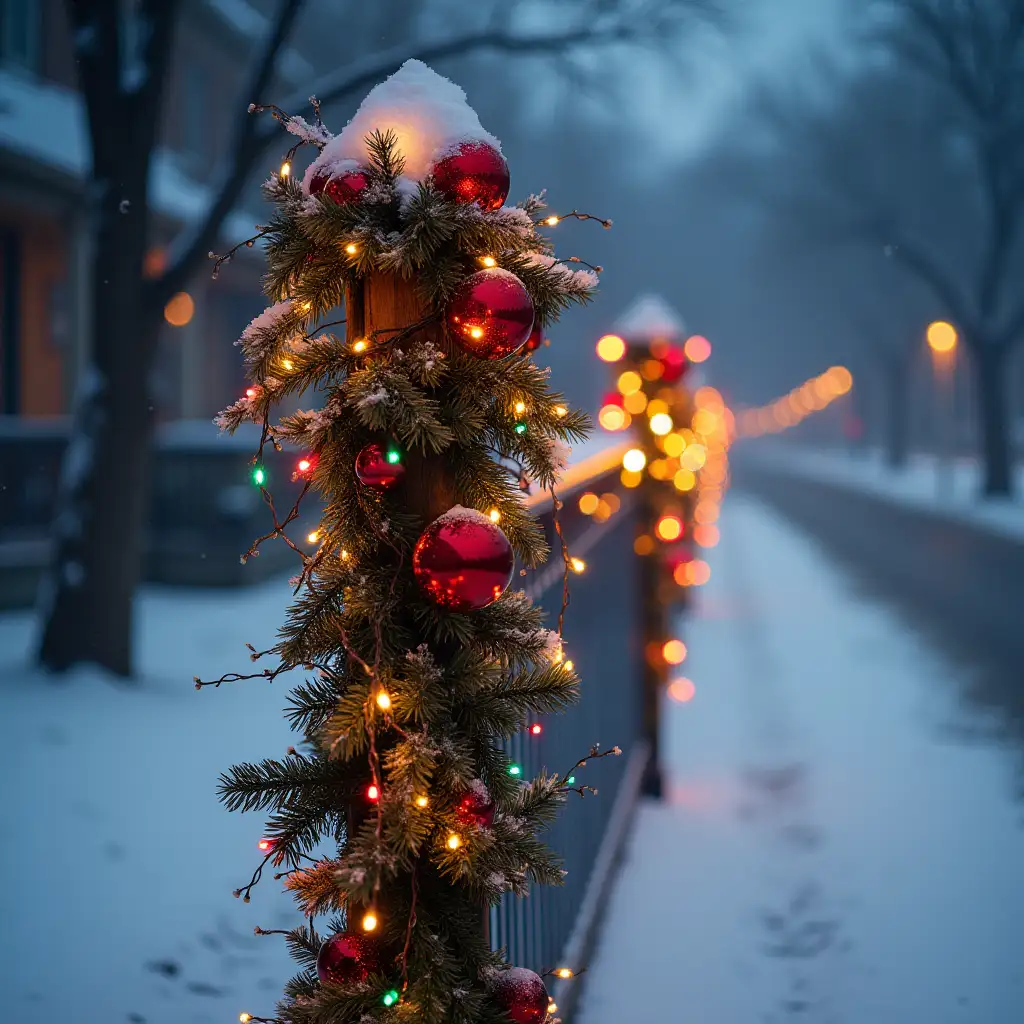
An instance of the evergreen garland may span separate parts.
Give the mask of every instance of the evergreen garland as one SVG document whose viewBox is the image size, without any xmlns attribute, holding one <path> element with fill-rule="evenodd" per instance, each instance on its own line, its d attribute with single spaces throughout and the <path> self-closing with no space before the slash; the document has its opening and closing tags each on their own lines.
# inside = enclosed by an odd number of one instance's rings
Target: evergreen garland
<svg viewBox="0 0 1024 1024">
<path fill-rule="evenodd" d="M 286 716 L 302 740 L 284 759 L 237 766 L 220 778 L 220 797 L 230 810 L 266 812 L 269 851 L 248 885 L 235 892 L 246 899 L 268 864 L 280 869 L 307 923 L 287 932 L 288 946 L 302 970 L 288 985 L 276 1018 L 284 1024 L 343 1024 L 367 1021 L 472 1024 L 508 1022 L 491 995 L 493 978 L 508 965 L 489 948 L 482 917 L 508 891 L 524 897 L 531 883 L 560 884 L 562 869 L 539 835 L 575 784 L 570 775 L 546 774 L 528 781 L 515 777 L 501 743 L 522 729 L 528 715 L 560 711 L 575 702 L 580 682 L 541 613 L 523 593 L 510 590 L 486 609 L 456 613 L 431 602 L 416 585 L 410 565 L 412 550 L 427 523 L 393 494 L 362 488 L 354 475 L 355 456 L 371 441 L 394 443 L 406 457 L 440 457 L 452 471 L 459 503 L 497 517 L 522 566 L 535 566 L 548 556 L 544 535 L 522 499 L 530 485 L 553 490 L 563 463 L 563 447 L 586 436 L 588 417 L 568 405 L 526 353 L 486 361 L 424 336 L 426 326 L 439 324 L 456 287 L 487 258 L 518 276 L 532 297 L 538 323 L 549 324 L 565 307 L 590 300 L 597 276 L 555 260 L 551 241 L 542 234 L 544 202 L 538 195 L 491 212 L 444 197 L 428 179 L 410 190 L 394 133 L 368 136 L 370 186 L 360 201 L 340 205 L 323 195 L 309 195 L 291 174 L 274 174 L 263 187 L 276 212 L 261 233 L 267 252 L 266 294 L 273 303 L 239 339 L 252 387 L 217 419 L 226 431 L 250 420 L 263 426 L 258 465 L 266 444 L 295 446 L 307 455 L 306 487 L 324 499 L 315 554 L 304 553 L 293 602 L 274 647 L 252 655 L 275 665 L 251 675 L 268 678 L 301 667 L 308 676 L 289 696 Z M 332 331 L 347 292 L 377 273 L 414 281 L 426 311 L 423 320 L 357 340 Z M 382 953 L 379 970 L 355 985 L 320 984 L 314 967 L 322 943 L 333 931 L 356 931 L 368 907 L 379 921 L 371 936 Z M 458 802 L 482 785 L 496 807 L 493 823 L 467 823 Z M 275 404 L 287 395 L 320 394 L 320 407 L 271 420 Z M 282 116 L 292 131 L 321 148 L 332 138 L 325 128 Z M 275 510 L 272 537 L 285 537 L 299 504 L 282 521 Z M 314 931 L 314 919 L 325 915 L 326 932 Z M 196 687 L 249 677 L 233 674 Z"/>
</svg>

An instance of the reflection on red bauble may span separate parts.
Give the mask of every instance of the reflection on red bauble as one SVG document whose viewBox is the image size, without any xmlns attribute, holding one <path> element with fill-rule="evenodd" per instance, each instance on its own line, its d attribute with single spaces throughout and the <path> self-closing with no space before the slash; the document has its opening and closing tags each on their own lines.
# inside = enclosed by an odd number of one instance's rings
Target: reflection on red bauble
<svg viewBox="0 0 1024 1024">
<path fill-rule="evenodd" d="M 531 334 L 534 321 L 534 307 L 531 297 L 522 283 L 514 274 L 501 268 L 491 268 L 474 273 L 463 281 L 449 305 L 447 319 L 449 329 L 459 345 L 464 351 L 482 358 L 492 359 L 507 356 L 521 348 Z"/>
<path fill-rule="evenodd" d="M 493 824 L 495 813 L 495 806 L 485 785 L 481 780 L 475 780 L 469 792 L 460 799 L 456 806 L 456 812 L 460 820 L 467 824 L 483 828 L 488 828 Z"/>
<path fill-rule="evenodd" d="M 353 985 L 364 982 L 371 973 L 376 973 L 380 968 L 380 957 L 375 943 L 364 935 L 356 933 L 336 933 L 325 941 L 319 951 L 316 963 L 317 974 L 322 984 Z"/>
<path fill-rule="evenodd" d="M 543 343 L 543 331 L 539 324 L 535 324 L 526 341 L 524 346 L 525 352 L 532 352 L 538 349 Z"/>
<path fill-rule="evenodd" d="M 542 978 L 534 972 L 525 968 L 513 967 L 496 975 L 492 985 L 492 994 L 495 1001 L 515 1024 L 540 1024 L 545 1019 L 550 999 Z"/>
<path fill-rule="evenodd" d="M 502 206 L 509 192 L 510 180 L 508 165 L 501 153 L 488 143 L 479 141 L 464 141 L 451 152 L 437 161 L 432 170 L 434 187 L 451 199 L 460 203 L 475 203 L 489 211 L 497 210 Z"/>
<path fill-rule="evenodd" d="M 311 195 L 324 194 L 339 206 L 360 200 L 369 186 L 369 179 L 366 173 L 360 170 L 348 170 L 331 175 L 322 172 L 313 176 L 309 188 Z"/>
<path fill-rule="evenodd" d="M 355 463 L 355 473 L 358 480 L 365 486 L 382 490 L 390 488 L 399 482 L 405 474 L 405 466 L 401 463 L 400 453 L 392 446 L 384 447 L 379 444 L 371 443 L 363 448 L 357 455 Z"/>
<path fill-rule="evenodd" d="M 682 349 L 669 345 L 660 359 L 663 369 L 661 380 L 665 383 L 674 383 L 682 377 L 688 366 L 686 358 Z"/>
<path fill-rule="evenodd" d="M 428 526 L 419 539 L 413 553 L 413 566 L 416 579 L 423 591 L 439 606 L 462 612 L 484 608 L 498 599 L 511 581 L 514 564 L 512 548 L 501 529 L 478 511 L 456 506 Z"/>
</svg>

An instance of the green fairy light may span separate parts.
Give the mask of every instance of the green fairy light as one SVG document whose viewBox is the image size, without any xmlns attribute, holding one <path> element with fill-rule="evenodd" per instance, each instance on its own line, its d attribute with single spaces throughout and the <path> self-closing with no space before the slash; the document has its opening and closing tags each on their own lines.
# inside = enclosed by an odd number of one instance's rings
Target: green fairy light
<svg viewBox="0 0 1024 1024">
<path fill-rule="evenodd" d="M 575 783 L 575 777 L 571 774 L 566 781 L 567 781 L 567 785 L 574 785 Z"/>
<path fill-rule="evenodd" d="M 399 1001 L 399 992 L 395 988 L 385 993 L 382 998 L 383 1006 L 390 1007 Z"/>
<path fill-rule="evenodd" d="M 252 481 L 257 486 L 262 486 L 266 480 L 266 474 L 265 470 L 262 466 L 258 465 L 254 467 L 252 474 Z"/>
<path fill-rule="evenodd" d="M 517 764 L 510 764 L 508 769 L 508 773 L 513 776 L 516 777 L 520 776 L 522 772 L 521 766 Z"/>
<path fill-rule="evenodd" d="M 389 448 L 386 453 L 386 459 L 389 464 L 396 464 L 400 462 L 401 454 L 396 448 Z"/>
<path fill-rule="evenodd" d="M 519 435 L 525 434 L 527 430 L 527 425 L 523 422 L 517 422 L 514 427 L 514 431 Z"/>
</svg>

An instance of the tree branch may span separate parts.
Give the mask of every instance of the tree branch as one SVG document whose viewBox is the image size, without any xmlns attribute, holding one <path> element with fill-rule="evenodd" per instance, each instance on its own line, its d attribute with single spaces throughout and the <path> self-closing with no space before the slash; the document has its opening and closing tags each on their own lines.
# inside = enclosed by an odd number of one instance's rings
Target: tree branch
<svg viewBox="0 0 1024 1024">
<path fill-rule="evenodd" d="M 175 28 L 181 0 L 142 0 L 135 15 L 147 32 L 140 57 L 142 74 L 137 83 L 125 90 L 132 126 L 133 146 L 151 154 L 160 126 L 160 104 L 167 80 Z"/>
<path fill-rule="evenodd" d="M 185 286 L 197 263 L 205 259 L 215 244 L 225 219 L 232 210 L 247 180 L 252 167 L 265 145 L 265 138 L 257 134 L 257 122 L 248 112 L 248 103 L 258 100 L 267 90 L 274 76 L 278 56 L 291 31 L 303 4 L 303 0 L 281 0 L 277 15 L 260 52 L 254 61 L 251 76 L 246 86 L 245 108 L 236 125 L 227 166 L 224 171 L 214 199 L 204 218 L 191 229 L 184 232 L 175 242 L 167 270 L 149 285 L 149 304 L 162 307 L 170 297 Z"/>
</svg>

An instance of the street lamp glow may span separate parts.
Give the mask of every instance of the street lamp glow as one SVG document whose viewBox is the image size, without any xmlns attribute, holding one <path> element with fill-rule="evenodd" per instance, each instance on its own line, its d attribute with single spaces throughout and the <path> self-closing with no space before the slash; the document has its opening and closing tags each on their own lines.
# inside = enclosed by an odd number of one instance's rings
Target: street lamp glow
<svg viewBox="0 0 1024 1024">
<path fill-rule="evenodd" d="M 953 325 L 944 321 L 936 321 L 929 324 L 926 333 L 927 342 L 934 353 L 948 353 L 954 350 L 958 341 L 957 331 Z"/>
</svg>

